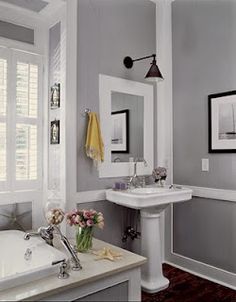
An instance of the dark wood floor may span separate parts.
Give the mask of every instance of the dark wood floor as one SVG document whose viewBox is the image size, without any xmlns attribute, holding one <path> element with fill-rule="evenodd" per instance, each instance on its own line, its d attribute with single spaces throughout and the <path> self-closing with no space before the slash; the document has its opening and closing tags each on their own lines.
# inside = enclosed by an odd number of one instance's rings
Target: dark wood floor
<svg viewBox="0 0 236 302">
<path fill-rule="evenodd" d="M 152 294 L 142 293 L 142 302 L 236 302 L 236 291 L 217 284 L 193 275 L 168 265 L 164 263 L 163 268 L 164 274 L 170 281 L 169 288 L 158 293 Z"/>
</svg>

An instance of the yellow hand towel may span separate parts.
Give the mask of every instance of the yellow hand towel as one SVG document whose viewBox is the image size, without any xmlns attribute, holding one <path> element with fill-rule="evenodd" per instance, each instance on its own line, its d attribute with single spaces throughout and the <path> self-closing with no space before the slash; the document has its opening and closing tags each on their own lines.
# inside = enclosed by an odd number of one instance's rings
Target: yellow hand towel
<svg viewBox="0 0 236 302">
<path fill-rule="evenodd" d="M 98 166 L 98 163 L 100 163 L 104 161 L 104 147 L 103 140 L 101 135 L 100 124 L 96 113 L 95 112 L 92 112 L 88 113 L 89 117 L 87 133 L 86 143 L 85 147 L 87 156 L 91 158 L 93 160 L 96 167 Z"/>
</svg>

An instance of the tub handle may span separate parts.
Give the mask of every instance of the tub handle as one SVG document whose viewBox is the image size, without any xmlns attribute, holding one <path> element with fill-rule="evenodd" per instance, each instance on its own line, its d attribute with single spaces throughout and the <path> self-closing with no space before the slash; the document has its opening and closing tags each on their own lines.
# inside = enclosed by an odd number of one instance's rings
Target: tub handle
<svg viewBox="0 0 236 302">
<path fill-rule="evenodd" d="M 64 259 L 60 260 L 52 262 L 52 265 L 56 265 L 62 263 L 66 261 L 67 260 Z"/>
<path fill-rule="evenodd" d="M 58 277 L 60 279 L 65 279 L 69 278 L 69 275 L 67 271 L 68 267 L 68 265 L 65 259 L 61 259 L 63 260 L 60 260 L 52 262 L 52 265 L 55 265 L 60 264 L 60 267 Z"/>
</svg>

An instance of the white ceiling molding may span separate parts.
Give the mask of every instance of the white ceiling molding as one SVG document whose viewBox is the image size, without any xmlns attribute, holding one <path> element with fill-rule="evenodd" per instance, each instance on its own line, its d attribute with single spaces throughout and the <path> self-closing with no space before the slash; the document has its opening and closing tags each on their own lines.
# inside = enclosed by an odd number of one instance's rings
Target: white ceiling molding
<svg viewBox="0 0 236 302">
<path fill-rule="evenodd" d="M 45 20 L 45 18 L 47 19 L 51 17 L 53 15 L 58 13 L 58 11 L 66 5 L 66 2 L 63 0 L 46 0 L 49 4 L 42 10 L 39 13 L 39 15 L 43 17 Z"/>
<path fill-rule="evenodd" d="M 43 9 L 48 5 L 48 2 L 44 0 L 1 0 L 1 2 L 2 2 L 13 5 L 13 7 L 15 6 L 35 12 L 39 12 Z"/>
<path fill-rule="evenodd" d="M 51 24 L 51 19 L 54 15 L 58 15 L 58 13 L 66 4 L 67 3 L 63 0 L 46 0 L 44 1 L 50 3 L 43 9 L 38 13 L 31 10 L 26 9 L 19 6 L 5 2 L 0 1 L 0 19 L 7 22 L 11 22 L 15 24 L 23 26 L 27 26 L 31 28 L 35 28 L 43 23 Z"/>
<path fill-rule="evenodd" d="M 0 20 L 8 22 L 10 22 L 17 25 L 24 26 L 34 29 L 39 26 L 42 22 L 42 17 L 41 19 L 39 15 L 40 14 L 27 11 L 21 8 L 16 7 L 15 5 L 14 9 L 11 4 L 11 6 L 7 4 L 0 3 Z"/>
</svg>

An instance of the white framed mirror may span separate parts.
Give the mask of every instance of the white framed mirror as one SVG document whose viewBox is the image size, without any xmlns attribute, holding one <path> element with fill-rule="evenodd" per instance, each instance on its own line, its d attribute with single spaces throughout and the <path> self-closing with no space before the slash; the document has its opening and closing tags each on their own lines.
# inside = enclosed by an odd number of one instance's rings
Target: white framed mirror
<svg viewBox="0 0 236 302">
<path fill-rule="evenodd" d="M 137 169 L 138 175 L 147 175 L 152 173 L 153 167 L 153 86 L 148 84 L 100 74 L 99 77 L 99 99 L 101 130 L 104 142 L 104 161 L 99 167 L 99 177 L 119 177 L 128 176 L 133 173 L 133 165 L 130 161 L 138 159 Z M 147 164 L 144 164 L 143 159 L 144 159 Z"/>
</svg>

